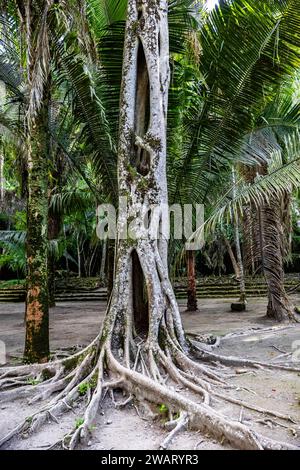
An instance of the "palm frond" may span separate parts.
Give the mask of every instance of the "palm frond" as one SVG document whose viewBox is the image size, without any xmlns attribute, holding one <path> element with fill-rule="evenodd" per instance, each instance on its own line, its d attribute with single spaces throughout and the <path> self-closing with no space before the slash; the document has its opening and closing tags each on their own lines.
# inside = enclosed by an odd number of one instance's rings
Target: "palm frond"
<svg viewBox="0 0 300 470">
<path fill-rule="evenodd" d="M 170 190 L 175 200 L 183 200 L 188 197 L 195 201 L 202 202 L 212 181 L 211 177 L 227 166 L 232 158 L 241 158 L 240 149 L 245 135 L 252 132 L 255 117 L 273 98 L 286 75 L 290 75 L 299 65 L 300 36 L 298 32 L 300 24 L 300 4 L 294 0 L 286 0 L 282 2 L 258 2 L 254 0 L 237 0 L 233 2 L 225 2 L 225 8 L 215 8 L 210 14 L 207 22 L 200 32 L 201 53 L 200 70 L 205 82 L 198 81 L 199 92 L 198 99 L 194 98 L 186 111 L 183 123 L 185 135 L 180 154 L 174 157 L 174 177 Z"/>
<path fill-rule="evenodd" d="M 221 200 L 214 207 L 211 214 L 203 225 L 193 234 L 191 238 L 203 239 L 203 234 L 212 233 L 219 224 L 228 223 L 233 223 L 232 218 L 242 217 L 245 211 L 245 208 L 253 206 L 257 208 L 270 203 L 273 197 L 284 196 L 300 185 L 300 154 L 299 139 L 300 135 L 297 130 L 292 138 L 288 137 L 285 142 L 285 155 L 289 155 L 288 162 L 283 164 L 281 156 L 281 150 L 275 150 L 270 158 L 268 175 L 262 176 L 258 174 L 253 183 L 249 185 L 242 180 L 240 180 L 237 186 L 234 197 L 232 197 L 234 187 L 232 186 Z"/>
<path fill-rule="evenodd" d="M 50 210 L 54 213 L 59 214 L 63 214 L 67 215 L 71 213 L 83 211 L 96 207 L 96 201 L 94 196 L 90 192 L 86 190 L 76 189 L 66 189 L 59 193 L 55 194 L 51 197 Z"/>
</svg>

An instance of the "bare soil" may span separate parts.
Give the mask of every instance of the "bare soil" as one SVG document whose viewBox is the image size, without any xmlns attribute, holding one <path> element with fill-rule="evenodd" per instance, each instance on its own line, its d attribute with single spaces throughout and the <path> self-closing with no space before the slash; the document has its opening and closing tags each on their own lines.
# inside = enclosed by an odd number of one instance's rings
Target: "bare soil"
<svg viewBox="0 0 300 470">
<path fill-rule="evenodd" d="M 266 301 L 262 299 L 250 299 L 247 312 L 230 312 L 230 300 L 209 300 L 205 299 L 197 313 L 184 312 L 185 302 L 180 302 L 183 320 L 186 331 L 197 335 L 210 334 L 224 337 L 215 353 L 230 356 L 236 356 L 267 362 L 276 363 L 276 357 L 297 347 L 295 342 L 299 340 L 298 349 L 300 349 L 300 324 L 291 327 L 275 325 L 264 317 L 266 308 Z M 148 411 L 143 417 L 143 409 L 138 409 L 132 404 L 121 410 L 114 407 L 110 396 L 107 396 L 100 410 L 90 440 L 84 448 L 96 450 L 120 449 L 118 450 L 158 449 L 167 433 L 163 426 L 165 418 L 158 408 L 152 410 L 156 420 L 149 419 Z M 283 371 L 260 369 L 246 369 L 236 368 L 234 376 L 230 380 L 231 385 L 235 384 L 236 388 L 225 393 L 252 404 L 285 414 L 300 422 L 300 374 Z M 99 329 L 105 313 L 105 304 L 100 302 L 78 303 L 58 303 L 51 311 L 50 329 L 51 339 L 51 349 L 53 353 L 77 346 L 82 347 L 95 337 Z M 73 411 L 62 416 L 58 423 L 51 421 L 35 434 L 15 439 L 6 444 L 5 449 L 45 449 L 52 445 L 72 429 L 82 415 L 83 403 L 76 403 Z M 23 322 L 24 304 L 0 304 L 0 340 L 5 342 L 8 362 L 14 364 L 20 361 L 24 345 L 24 327 Z M 281 440 L 300 446 L 300 425 L 287 422 L 282 426 L 266 417 L 227 403 L 221 402 L 216 407 L 226 415 L 246 423 L 251 419 L 263 420 L 252 425 L 254 429 L 274 439 Z M 4 436 L 23 419 L 33 414 L 42 404 L 29 405 L 25 400 L 18 400 L 12 403 L 0 403 L 0 438 Z M 186 450 L 199 449 L 229 449 L 227 445 L 212 440 L 208 435 L 186 430 L 176 437 L 169 448 Z M 299 362 L 286 362 L 300 368 L 300 355 L 296 353 L 291 357 Z M 121 393 L 115 393 L 115 402 L 122 401 Z M 296 305 L 300 303 L 300 297 L 295 295 L 292 299 Z M 248 335 L 229 335 L 247 331 Z"/>
</svg>

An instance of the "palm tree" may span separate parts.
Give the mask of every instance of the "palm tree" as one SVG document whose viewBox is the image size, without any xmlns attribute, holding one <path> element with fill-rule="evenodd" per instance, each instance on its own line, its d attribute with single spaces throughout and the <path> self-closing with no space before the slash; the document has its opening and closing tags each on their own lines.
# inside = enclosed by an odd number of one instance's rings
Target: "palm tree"
<svg viewBox="0 0 300 470">
<path fill-rule="evenodd" d="M 23 41 L 27 43 L 26 56 L 26 76 L 28 95 L 28 103 L 26 107 L 26 127 L 27 139 L 26 143 L 27 157 L 27 267 L 27 292 L 25 317 L 26 329 L 24 360 L 28 362 L 46 362 L 49 357 L 49 329 L 48 276 L 48 241 L 47 237 L 48 215 L 48 174 L 49 142 L 48 119 L 51 83 L 49 65 L 50 60 L 48 28 L 48 15 L 52 2 L 45 0 L 38 6 L 35 1 L 29 1 L 24 5 L 18 4 L 19 14 L 24 27 L 25 36 Z"/>
<path fill-rule="evenodd" d="M 242 179 L 237 186 L 234 198 L 224 196 L 214 210 L 206 223 L 209 231 L 214 230 L 215 224 L 230 218 L 234 224 L 237 218 L 245 216 L 246 230 L 254 234 L 250 240 L 251 254 L 250 260 L 256 265 L 261 265 L 268 289 L 268 299 L 267 316 L 277 321 L 292 320 L 298 320 L 285 292 L 284 285 L 283 261 L 287 253 L 284 232 L 285 228 L 283 220 L 289 210 L 290 193 L 299 186 L 300 179 L 299 138 L 299 131 L 295 129 L 291 120 L 289 125 L 293 130 L 280 144 L 274 139 L 277 146 L 266 149 L 266 141 L 259 137 L 260 144 L 256 146 L 256 152 L 260 148 L 261 158 L 264 152 L 268 154 L 268 165 L 253 167 L 251 173 L 247 167 L 246 172 L 247 177 L 252 174 L 251 181 Z M 253 150 L 255 135 L 251 136 L 251 145 Z M 281 130 L 284 125 L 280 123 Z M 260 146 L 262 141 L 264 146 Z"/>
<path fill-rule="evenodd" d="M 231 174 L 231 163 L 233 159 L 253 166 L 259 162 L 261 157 L 255 150 L 241 155 L 244 139 L 255 131 L 255 125 L 261 127 L 264 109 L 269 105 L 269 119 L 264 122 L 264 129 L 272 129 L 276 120 L 275 110 L 269 104 L 275 99 L 279 87 L 299 63 L 296 51 L 299 47 L 297 35 L 292 35 L 290 31 L 291 2 L 262 3 L 254 6 L 237 0 L 230 5 L 225 2 L 221 8 L 217 8 L 209 15 L 208 20 L 201 31 L 200 40 L 202 49 L 198 77 L 195 81 L 189 104 L 186 108 L 183 118 L 184 136 L 180 141 L 180 152 L 176 147 L 169 162 L 169 172 L 171 176 L 169 182 L 171 200 L 176 199 L 183 203 L 190 201 L 214 205 L 213 195 L 217 194 L 216 186 L 221 186 L 224 173 Z M 267 22 L 258 29 L 252 39 L 246 37 L 256 29 L 255 23 L 261 14 L 267 14 Z M 278 42 L 276 38 L 276 29 L 280 26 L 282 40 Z M 237 49 L 243 56 L 237 65 L 236 59 Z M 287 47 L 288 43 L 282 38 L 290 38 L 292 45 Z M 278 55 L 274 59 L 275 48 Z M 234 10 L 235 20 L 231 15 Z M 271 68 L 274 72 L 269 75 Z M 244 16 L 247 10 L 249 15 Z"/>
</svg>

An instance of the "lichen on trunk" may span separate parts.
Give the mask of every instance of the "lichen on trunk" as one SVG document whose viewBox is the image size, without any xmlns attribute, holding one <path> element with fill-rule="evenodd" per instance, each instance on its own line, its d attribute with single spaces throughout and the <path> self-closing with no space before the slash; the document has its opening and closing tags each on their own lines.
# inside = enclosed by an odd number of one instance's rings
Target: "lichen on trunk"
<svg viewBox="0 0 300 470">
<path fill-rule="evenodd" d="M 117 257 L 115 273 L 115 286 L 118 286 L 118 277 L 126 271 L 129 287 L 121 293 L 115 288 L 112 305 L 119 304 L 121 310 L 127 311 L 123 321 L 134 325 L 135 318 L 137 329 L 144 330 L 148 326 L 147 338 L 150 344 L 155 345 L 158 341 L 160 326 L 169 314 L 175 315 L 176 333 L 181 342 L 185 342 L 179 312 L 165 266 L 165 243 L 159 236 L 155 239 L 151 225 L 138 223 L 147 217 L 151 221 L 153 216 L 153 207 L 159 208 L 166 202 L 167 192 L 166 167 L 166 119 L 169 79 L 169 54 L 167 20 L 167 2 L 150 2 L 129 2 L 125 42 L 123 80 L 122 85 L 118 167 L 120 195 L 127 197 L 127 207 L 119 208 L 118 234 L 126 232 L 128 220 L 138 221 L 131 229 L 127 240 L 117 240 Z M 159 214 L 155 212 L 155 217 L 163 219 L 162 209 Z M 142 301 L 145 290 L 148 297 Z M 141 315 L 145 317 L 144 323 Z"/>
<path fill-rule="evenodd" d="M 26 247 L 27 253 L 27 292 L 25 317 L 26 329 L 24 360 L 28 362 L 46 362 L 49 356 L 48 279 L 48 156 L 47 152 L 48 146 L 47 130 L 48 112 L 47 99 L 45 99 L 31 130 L 28 148 L 28 158 L 27 233 Z"/>
</svg>

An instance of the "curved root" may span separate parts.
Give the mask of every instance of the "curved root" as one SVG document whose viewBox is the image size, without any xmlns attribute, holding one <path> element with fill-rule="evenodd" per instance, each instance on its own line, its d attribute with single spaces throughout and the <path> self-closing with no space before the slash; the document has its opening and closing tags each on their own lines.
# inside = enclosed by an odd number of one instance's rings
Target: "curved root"
<svg viewBox="0 0 300 470">
<path fill-rule="evenodd" d="M 14 381 L 11 369 L 7 369 L 1 376 L 7 387 L 20 385 L 20 388 L 2 391 L 0 395 L 17 393 L 21 396 L 30 397 L 30 403 L 47 399 L 56 393 L 52 400 L 31 417 L 18 426 L 0 441 L 0 447 L 15 436 L 25 431 L 29 433 L 37 431 L 49 418 L 56 422 L 61 414 L 72 410 L 72 404 L 84 394 L 87 402 L 82 424 L 66 436 L 60 443 L 63 448 L 73 449 L 90 435 L 101 402 L 104 398 L 107 390 L 121 388 L 128 393 L 128 398 L 118 406 L 122 407 L 134 400 L 142 400 L 157 404 L 165 403 L 171 415 L 175 413 L 181 416 L 176 420 L 170 421 L 167 426 L 173 428 L 161 445 L 161 448 L 167 448 L 176 434 L 187 426 L 210 434 L 220 440 L 229 442 L 233 447 L 240 449 L 296 449 L 297 447 L 287 443 L 274 441 L 254 431 L 240 420 L 229 419 L 213 408 L 213 401 L 217 399 L 229 402 L 239 407 L 248 409 L 255 413 L 271 416 L 280 420 L 295 422 L 292 418 L 273 411 L 264 409 L 223 394 L 218 390 L 228 386 L 224 369 L 219 370 L 213 366 L 196 363 L 173 341 L 166 328 L 163 328 L 164 338 L 164 349 L 158 343 L 154 349 L 149 341 L 131 347 L 129 341 L 127 354 L 118 357 L 118 348 L 113 349 L 112 335 L 108 336 L 100 349 L 101 342 L 100 337 L 82 352 L 65 359 L 34 368 L 34 373 L 42 376 L 45 370 L 51 371 L 51 376 L 36 386 L 31 385 L 25 386 L 23 381 L 28 380 L 28 366 L 23 367 L 21 374 L 17 368 Z M 219 361 L 223 357 L 200 350 L 202 357 L 211 362 Z M 175 390 L 176 384 L 181 385 L 186 391 L 188 396 Z M 237 365 L 236 359 L 229 358 L 225 365 Z M 239 365 L 250 365 L 251 361 L 238 361 Z M 195 395 L 201 398 L 201 403 L 189 397 Z M 258 368 L 264 363 L 255 363 Z M 165 384 L 170 378 L 172 383 Z"/>
<path fill-rule="evenodd" d="M 188 414 L 186 413 L 182 413 L 177 420 L 167 423 L 166 423 L 165 427 L 168 427 L 173 426 L 172 430 L 164 440 L 160 446 L 161 451 L 162 450 L 166 450 L 172 441 L 176 436 L 177 434 L 183 430 L 185 430 L 188 424 L 189 420 Z"/>
<path fill-rule="evenodd" d="M 223 364 L 227 366 L 237 366 L 257 368 L 265 368 L 277 370 L 282 370 L 290 372 L 300 372 L 300 368 L 288 366 L 284 365 L 267 363 L 259 361 L 244 359 L 232 356 L 225 356 L 213 353 L 209 351 L 200 348 L 196 342 L 192 341 L 193 348 L 193 352 L 197 358 L 201 359 L 205 362 L 211 362 Z"/>
</svg>

